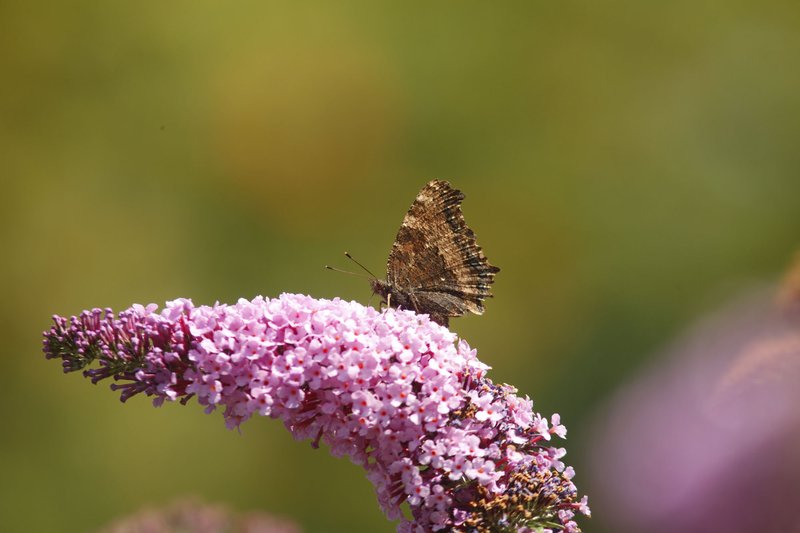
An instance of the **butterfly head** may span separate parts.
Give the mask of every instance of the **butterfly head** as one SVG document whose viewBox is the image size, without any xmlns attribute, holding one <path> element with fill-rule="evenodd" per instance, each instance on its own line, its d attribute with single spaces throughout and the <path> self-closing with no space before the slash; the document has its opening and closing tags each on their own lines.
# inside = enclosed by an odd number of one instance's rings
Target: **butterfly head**
<svg viewBox="0 0 800 533">
<path fill-rule="evenodd" d="M 389 284 L 385 281 L 377 278 L 370 279 L 370 283 L 373 294 L 379 295 L 384 301 L 388 301 L 389 295 L 391 292 L 391 288 Z"/>
</svg>

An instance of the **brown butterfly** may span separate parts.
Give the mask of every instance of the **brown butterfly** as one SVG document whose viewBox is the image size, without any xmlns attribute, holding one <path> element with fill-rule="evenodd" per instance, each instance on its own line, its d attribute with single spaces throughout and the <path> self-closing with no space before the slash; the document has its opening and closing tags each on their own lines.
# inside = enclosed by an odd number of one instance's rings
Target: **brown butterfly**
<svg viewBox="0 0 800 533">
<path fill-rule="evenodd" d="M 466 225 L 460 206 L 465 196 L 461 191 L 453 189 L 447 181 L 432 180 L 420 191 L 404 218 L 388 258 L 386 280 L 372 279 L 371 285 L 373 292 L 381 296 L 389 307 L 409 309 L 429 315 L 432 320 L 447 327 L 450 318 L 470 313 L 483 314 L 483 299 L 492 296 L 489 288 L 499 268 L 490 264 L 477 243 L 473 231 Z"/>
</svg>

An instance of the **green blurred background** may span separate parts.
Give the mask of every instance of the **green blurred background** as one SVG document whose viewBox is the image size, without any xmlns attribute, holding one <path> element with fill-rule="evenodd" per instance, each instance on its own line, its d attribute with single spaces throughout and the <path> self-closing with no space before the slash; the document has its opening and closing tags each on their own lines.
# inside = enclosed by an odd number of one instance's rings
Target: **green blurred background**
<svg viewBox="0 0 800 533">
<path fill-rule="evenodd" d="M 787 2 L 631 2 L 407 3 L 169 2 L 0 3 L 0 122 L 3 327 L 0 451 L 0 528 L 4 531 L 88 531 L 146 504 L 163 504 L 187 493 L 242 509 L 259 509 L 294 518 L 309 532 L 391 532 L 395 526 L 384 519 L 361 469 L 293 439 L 277 420 L 253 419 L 238 433 L 225 430 L 221 415 L 206 416 L 196 404 L 155 409 L 141 396 L 122 406 L 106 383 L 96 387 L 41 357 L 40 335 L 52 314 L 189 297 L 198 305 L 288 291 L 369 301 L 367 282 L 323 270 L 325 263 L 345 266 L 344 249 L 380 272 L 403 215 L 420 187 L 430 178 L 446 178 L 466 193 L 465 214 L 491 261 L 502 268 L 485 315 L 455 320 L 452 327 L 478 349 L 496 381 L 513 382 L 544 413 L 560 412 L 570 431 L 567 446 L 581 492 L 602 491 L 580 476 L 588 455 L 590 418 L 600 404 L 686 324 L 747 284 L 779 275 L 800 242 L 800 68 L 800 6 Z M 600 507 L 585 530 L 612 530 Z"/>
</svg>

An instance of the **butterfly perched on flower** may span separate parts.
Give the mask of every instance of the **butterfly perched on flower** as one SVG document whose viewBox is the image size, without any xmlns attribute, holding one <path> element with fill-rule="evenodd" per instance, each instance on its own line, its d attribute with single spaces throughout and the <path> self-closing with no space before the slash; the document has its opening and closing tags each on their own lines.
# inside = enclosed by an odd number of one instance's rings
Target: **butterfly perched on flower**
<svg viewBox="0 0 800 533">
<path fill-rule="evenodd" d="M 461 203 L 465 197 L 461 191 L 452 188 L 447 181 L 433 180 L 426 184 L 418 194 L 405 216 L 388 257 L 386 279 L 372 279 L 371 284 L 373 292 L 381 296 L 389 307 L 408 309 L 429 315 L 432 320 L 447 327 L 450 318 L 471 313 L 481 315 L 484 309 L 483 300 L 491 296 L 490 287 L 499 268 L 490 264 L 477 243 L 474 233 L 466 224 L 461 209 Z"/>
</svg>

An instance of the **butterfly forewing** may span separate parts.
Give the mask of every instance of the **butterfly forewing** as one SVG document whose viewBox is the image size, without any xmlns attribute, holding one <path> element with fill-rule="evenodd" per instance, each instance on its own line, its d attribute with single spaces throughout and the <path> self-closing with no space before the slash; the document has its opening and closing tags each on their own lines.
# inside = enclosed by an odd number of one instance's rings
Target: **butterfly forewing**
<svg viewBox="0 0 800 533">
<path fill-rule="evenodd" d="M 448 316 L 459 316 L 469 312 L 479 314 L 483 313 L 483 299 L 491 296 L 490 286 L 499 268 L 490 264 L 477 244 L 473 231 L 466 225 L 460 205 L 465 196 L 444 181 L 435 180 L 428 183 L 420 192 L 404 218 L 389 256 L 387 266 L 387 283 L 394 298 L 392 306 L 410 307 L 421 313 L 428 313 L 436 321 L 446 325 Z"/>
</svg>

